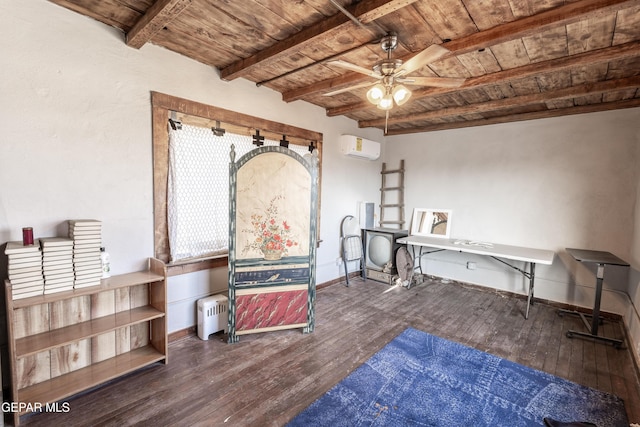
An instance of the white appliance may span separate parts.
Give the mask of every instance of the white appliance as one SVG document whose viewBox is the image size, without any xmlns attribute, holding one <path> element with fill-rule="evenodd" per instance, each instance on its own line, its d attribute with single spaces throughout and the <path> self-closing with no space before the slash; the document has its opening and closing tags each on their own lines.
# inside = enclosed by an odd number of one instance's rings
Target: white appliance
<svg viewBox="0 0 640 427">
<path fill-rule="evenodd" d="M 348 156 L 361 158 L 371 160 L 377 160 L 380 156 L 380 143 L 351 135 L 342 135 L 340 138 L 340 145 L 342 153 Z"/>
<path fill-rule="evenodd" d="M 197 329 L 198 337 L 203 340 L 208 340 L 209 335 L 221 331 L 228 332 L 228 299 L 226 295 L 222 294 L 218 294 L 197 300 Z"/>
</svg>

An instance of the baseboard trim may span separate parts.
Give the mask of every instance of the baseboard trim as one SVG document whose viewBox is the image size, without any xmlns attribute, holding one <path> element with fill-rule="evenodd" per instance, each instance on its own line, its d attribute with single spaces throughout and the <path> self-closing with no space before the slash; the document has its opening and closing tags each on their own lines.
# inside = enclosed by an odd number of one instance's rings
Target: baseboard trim
<svg viewBox="0 0 640 427">
<path fill-rule="evenodd" d="M 631 353 L 632 358 L 636 372 L 636 376 L 640 379 L 640 361 L 637 354 L 635 350 L 634 342 L 631 334 L 626 322 L 623 321 L 623 329 L 625 337 L 625 343 Z"/>
<path fill-rule="evenodd" d="M 172 332 L 172 333 L 168 334 L 168 341 L 171 342 L 178 340 L 190 335 L 196 335 L 197 333 L 197 325 L 196 327 L 195 325 L 190 327 Z"/>
<path fill-rule="evenodd" d="M 332 280 L 328 281 L 316 286 L 316 289 L 320 289 L 328 287 L 333 285 L 342 283 L 343 285 L 345 282 L 345 278 L 343 277 L 339 277 Z M 361 273 L 358 271 L 353 272 L 349 273 L 349 278 L 352 278 L 361 277 Z"/>
</svg>

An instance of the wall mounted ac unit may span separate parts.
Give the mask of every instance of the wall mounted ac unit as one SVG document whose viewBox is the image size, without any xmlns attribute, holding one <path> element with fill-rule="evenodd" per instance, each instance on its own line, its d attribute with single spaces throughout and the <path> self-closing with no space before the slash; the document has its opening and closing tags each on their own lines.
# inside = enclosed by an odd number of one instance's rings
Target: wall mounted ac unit
<svg viewBox="0 0 640 427">
<path fill-rule="evenodd" d="M 340 138 L 341 150 L 344 155 L 372 160 L 378 159 L 380 155 L 380 143 L 351 135 L 342 135 Z"/>
</svg>

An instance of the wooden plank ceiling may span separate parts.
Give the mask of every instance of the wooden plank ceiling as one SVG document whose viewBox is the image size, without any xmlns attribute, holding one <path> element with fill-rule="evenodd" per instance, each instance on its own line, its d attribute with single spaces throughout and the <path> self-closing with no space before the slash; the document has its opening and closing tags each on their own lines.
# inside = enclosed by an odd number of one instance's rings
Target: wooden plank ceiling
<svg viewBox="0 0 640 427">
<path fill-rule="evenodd" d="M 387 128 L 388 135 L 476 126 L 640 106 L 640 0 L 360 0 L 49 0 L 61 6 L 122 30 L 124 43 L 137 50 L 147 44 L 157 45 L 216 68 L 224 81 L 243 78 L 280 92 L 284 101 L 303 100 L 324 108 L 329 116 L 344 115 L 358 122 L 360 127 Z M 449 53 L 414 72 L 411 76 L 453 77 L 466 78 L 462 86 L 454 88 L 410 86 L 412 97 L 406 104 L 392 108 L 387 121 L 384 112 L 368 102 L 366 96 L 367 86 L 330 96 L 325 93 L 367 82 L 375 83 L 377 79 L 327 63 L 339 59 L 369 69 L 386 55 L 377 42 L 389 32 L 397 33 L 399 45 L 390 57 L 407 60 L 434 43 L 446 47 Z"/>
</svg>

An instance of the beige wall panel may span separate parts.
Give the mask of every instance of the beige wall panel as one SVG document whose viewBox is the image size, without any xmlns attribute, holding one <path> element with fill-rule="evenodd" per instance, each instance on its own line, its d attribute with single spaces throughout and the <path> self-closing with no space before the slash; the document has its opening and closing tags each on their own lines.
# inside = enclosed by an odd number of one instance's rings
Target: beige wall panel
<svg viewBox="0 0 640 427">
<path fill-rule="evenodd" d="M 91 339 L 91 358 L 93 364 L 103 360 L 107 359 L 116 355 L 115 349 L 116 335 L 114 331 L 95 337 Z M 115 290 L 110 291 L 102 292 L 97 294 L 91 295 L 91 318 L 93 319 L 115 313 Z"/>
<path fill-rule="evenodd" d="M 131 350 L 145 346 L 149 343 L 149 323 L 142 323 L 140 324 L 132 325 L 130 328 L 130 340 Z"/>
<path fill-rule="evenodd" d="M 129 327 L 124 327 L 115 331 L 115 350 L 116 354 L 121 354 L 130 351 L 131 347 L 131 336 Z"/>
<path fill-rule="evenodd" d="M 90 320 L 91 316 L 91 305 L 90 296 L 82 296 L 50 303 L 50 325 L 51 329 L 54 329 Z"/>
<path fill-rule="evenodd" d="M 53 378 L 76 370 L 91 365 L 91 339 L 85 339 L 62 347 L 51 350 L 51 377 Z"/>
<path fill-rule="evenodd" d="M 139 285 L 130 287 L 130 308 L 140 307 L 148 305 L 149 298 L 148 285 L 143 284 Z"/>
<path fill-rule="evenodd" d="M 49 308 L 47 304 L 42 304 L 23 308 L 14 310 L 14 330 L 15 338 L 21 338 L 26 336 L 48 331 L 49 329 Z"/>
<path fill-rule="evenodd" d="M 18 359 L 16 363 L 16 370 L 18 387 L 21 388 L 42 382 L 50 379 L 50 355 L 49 351 L 44 351 L 28 357 Z"/>
</svg>

